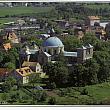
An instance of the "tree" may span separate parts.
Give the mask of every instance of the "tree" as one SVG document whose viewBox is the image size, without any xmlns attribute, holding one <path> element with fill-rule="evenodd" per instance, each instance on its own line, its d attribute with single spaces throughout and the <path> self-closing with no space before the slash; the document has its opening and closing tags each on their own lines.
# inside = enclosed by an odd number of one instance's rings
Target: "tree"
<svg viewBox="0 0 110 110">
<path fill-rule="evenodd" d="M 30 37 L 26 40 L 28 40 L 28 42 L 34 42 L 39 46 L 41 46 L 43 42 L 43 40 L 39 39 L 36 37 Z"/>
<path fill-rule="evenodd" d="M 95 46 L 99 41 L 98 37 L 97 39 L 96 36 L 92 33 L 86 33 L 84 37 L 82 38 L 83 44 L 92 44 L 95 48 Z"/>
<path fill-rule="evenodd" d="M 99 84 L 101 82 L 105 82 L 110 80 L 109 77 L 110 79 L 110 61 L 108 64 L 107 61 L 104 61 L 100 66 L 100 68 L 97 76 L 98 78 Z"/>
<path fill-rule="evenodd" d="M 10 54 L 14 54 L 13 55 L 17 61 L 18 59 L 19 61 L 19 56 L 18 52 L 16 48 L 11 48 L 9 51 Z"/>
<path fill-rule="evenodd" d="M 1 97 L 2 101 L 7 101 L 8 99 L 8 94 L 7 93 L 3 93 Z"/>
<path fill-rule="evenodd" d="M 69 51 L 73 51 L 77 49 L 76 48 L 80 47 L 82 44 L 82 43 L 78 38 L 74 37 L 68 37 L 70 36 L 66 37 L 66 38 L 62 40 L 65 46 L 65 50 Z"/>
<path fill-rule="evenodd" d="M 16 79 L 13 77 L 9 76 L 9 78 L 8 76 L 3 84 L 3 87 L 2 88 L 4 92 L 9 92 L 11 89 L 16 83 Z"/>
<path fill-rule="evenodd" d="M 80 86 L 85 85 L 86 82 L 84 78 L 83 80 L 84 76 L 85 71 L 84 73 L 85 70 L 85 67 L 81 64 L 76 64 L 78 65 L 74 65 L 73 70 L 70 74 L 70 80 L 69 80 L 71 84 L 71 81 L 74 85 L 79 87 Z"/>
<path fill-rule="evenodd" d="M 55 81 L 54 83 L 53 81 L 50 85 L 51 90 L 52 89 L 55 89 L 56 87 Z"/>
<path fill-rule="evenodd" d="M 9 63 L 5 63 L 5 67 L 9 69 L 13 69 L 12 70 L 16 68 L 14 63 L 8 62 Z"/>
<path fill-rule="evenodd" d="M 57 56 L 56 60 L 62 62 L 66 67 L 67 61 L 67 60 L 65 56 L 64 57 L 63 53 L 61 53 Z"/>
<path fill-rule="evenodd" d="M 0 52 L 0 64 L 3 60 L 3 52 Z"/>
<path fill-rule="evenodd" d="M 36 99 L 35 94 L 35 90 L 34 92 L 35 86 L 35 84 L 39 83 L 41 80 L 41 79 L 38 73 L 32 73 L 29 77 L 29 82 L 32 86 L 32 95 L 33 99 L 32 100 L 32 104 L 35 104 Z"/>
<path fill-rule="evenodd" d="M 98 75 L 100 65 L 95 61 L 97 60 L 91 59 L 90 59 L 86 61 L 84 65 L 86 68 L 85 74 L 87 74 L 86 81 L 87 79 L 87 84 L 94 84 L 98 83 L 97 73 Z"/>
<path fill-rule="evenodd" d="M 86 61 L 86 62 L 82 64 L 78 64 L 74 65 L 71 69 L 70 67 L 69 74 L 69 81 L 70 85 L 78 86 L 78 87 L 87 85 L 94 84 L 98 83 L 98 78 L 97 77 L 99 70 L 100 65 L 93 59 L 90 59 Z"/>
<path fill-rule="evenodd" d="M 59 86 L 67 86 L 65 85 L 68 81 L 68 71 L 67 67 L 62 63 L 64 62 L 59 62 L 61 61 L 53 63 L 50 62 L 43 66 L 44 68 L 44 72 L 46 72 L 49 76 L 49 81 L 50 83 L 55 82 L 56 85 Z"/>
<path fill-rule="evenodd" d="M 110 57 L 110 56 L 109 52 L 105 51 L 97 51 L 95 52 L 94 53 L 94 58 L 100 65 L 103 64 L 104 61 L 109 61 Z"/>
</svg>

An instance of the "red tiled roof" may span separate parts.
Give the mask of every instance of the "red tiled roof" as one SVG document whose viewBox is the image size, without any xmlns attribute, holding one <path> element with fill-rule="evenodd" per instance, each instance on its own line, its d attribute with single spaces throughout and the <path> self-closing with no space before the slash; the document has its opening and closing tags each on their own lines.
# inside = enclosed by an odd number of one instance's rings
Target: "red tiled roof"
<svg viewBox="0 0 110 110">
<path fill-rule="evenodd" d="M 34 72 L 28 67 L 24 67 L 20 69 L 16 69 L 16 72 L 22 76 L 27 76 L 31 74 L 32 73 Z"/>
<path fill-rule="evenodd" d="M 11 70 L 7 68 L 0 68 L 0 76 L 3 75 L 8 74 L 13 70 Z"/>
<path fill-rule="evenodd" d="M 9 43 L 5 43 L 7 44 L 3 44 L 4 49 L 6 50 L 11 49 L 11 44 Z"/>
</svg>

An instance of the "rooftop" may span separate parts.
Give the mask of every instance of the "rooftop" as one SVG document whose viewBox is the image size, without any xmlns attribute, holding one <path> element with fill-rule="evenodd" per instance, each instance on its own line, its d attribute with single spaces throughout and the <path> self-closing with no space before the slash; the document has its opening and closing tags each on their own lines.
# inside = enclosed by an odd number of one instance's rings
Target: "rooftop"
<svg viewBox="0 0 110 110">
<path fill-rule="evenodd" d="M 11 73 L 11 69 L 5 68 L 0 68 L 0 75 L 4 75 L 9 73 L 10 71 Z"/>
<path fill-rule="evenodd" d="M 68 56 L 77 57 L 77 52 L 66 52 L 65 50 L 64 55 L 64 56 Z"/>
<path fill-rule="evenodd" d="M 87 17 L 91 20 L 99 20 L 101 19 L 97 16 L 89 16 Z"/>
<path fill-rule="evenodd" d="M 25 76 L 26 76 L 30 75 L 33 71 L 28 67 L 22 67 L 24 68 L 16 69 L 16 72 L 20 74 L 20 75 L 24 77 Z"/>
<path fill-rule="evenodd" d="M 10 43 L 6 43 L 4 44 L 3 45 L 4 49 L 7 50 L 11 49 L 11 44 Z"/>
<path fill-rule="evenodd" d="M 27 66 L 25 67 L 34 66 L 35 66 L 40 63 L 36 62 L 32 62 L 24 61 L 22 65 L 23 67 Z"/>
<path fill-rule="evenodd" d="M 42 46 L 45 47 L 49 47 L 47 46 L 54 47 L 63 47 L 64 46 L 61 40 L 57 37 L 51 37 L 49 38 L 43 42 Z"/>
<path fill-rule="evenodd" d="M 49 57 L 52 56 L 46 52 L 44 52 L 45 55 Z"/>
<path fill-rule="evenodd" d="M 17 37 L 15 33 L 13 32 L 8 32 L 6 36 L 8 40 L 9 38 L 9 40 L 12 39 L 17 39 Z"/>
</svg>

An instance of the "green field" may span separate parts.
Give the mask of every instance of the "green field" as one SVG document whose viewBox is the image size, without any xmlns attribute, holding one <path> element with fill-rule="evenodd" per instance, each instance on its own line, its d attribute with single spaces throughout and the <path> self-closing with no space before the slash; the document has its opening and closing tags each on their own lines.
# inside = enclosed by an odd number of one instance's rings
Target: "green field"
<svg viewBox="0 0 110 110">
<path fill-rule="evenodd" d="M 39 13 L 43 13 L 51 11 L 54 7 L 1 7 L 0 10 L 0 17 L 6 17 L 4 18 L 0 18 L 0 26 L 3 26 L 3 24 L 9 22 L 16 21 L 16 17 L 14 18 L 9 17 L 9 16 L 18 15 L 23 15 L 21 14 L 26 15 L 35 14 Z"/>
<path fill-rule="evenodd" d="M 15 15 L 24 14 L 37 13 L 41 13 L 51 11 L 52 8 L 53 10 L 53 7 L 3 7 L 1 8 L 0 9 L 0 17 L 3 17 L 7 15 Z"/>
<path fill-rule="evenodd" d="M 100 9 L 100 8 L 104 9 L 105 8 L 110 9 L 110 5 L 108 4 L 102 4 L 104 3 L 100 4 L 96 5 L 98 4 L 89 4 L 84 6 L 90 8 L 95 9 Z"/>
<path fill-rule="evenodd" d="M 63 96 L 62 97 L 58 95 L 59 96 L 55 96 L 57 101 L 57 104 L 73 105 L 77 105 L 82 104 L 80 105 L 95 104 L 100 104 L 100 103 L 105 101 L 106 100 L 110 102 L 110 83 L 102 83 L 104 84 L 99 84 L 83 87 L 78 87 L 80 88 L 76 87 L 70 88 L 70 92 L 65 92 L 67 93 Z M 86 95 L 82 95 L 81 92 L 85 87 L 88 92 L 88 94 Z M 64 91 L 68 91 L 67 89 L 65 90 L 64 88 Z"/>
<path fill-rule="evenodd" d="M 45 90 L 47 94 L 47 97 L 45 101 L 41 102 L 38 102 L 35 104 L 40 105 L 47 105 L 48 103 L 49 98 L 51 97 L 55 97 L 56 101 L 55 105 L 89 105 L 87 104 L 92 105 L 90 104 L 94 105 L 98 104 L 98 105 L 102 103 L 102 104 L 106 102 L 108 103 L 106 104 L 110 104 L 110 83 L 101 83 L 103 84 L 89 85 L 91 86 L 79 87 L 73 87 L 65 88 L 55 89 L 51 91 Z M 14 90 L 14 89 L 10 91 L 7 93 L 8 97 L 6 97 L 6 100 L 10 100 L 10 97 L 9 99 L 10 94 L 14 94 L 19 93 L 19 95 L 20 97 L 14 102 L 11 104 L 18 104 L 16 105 L 25 104 L 30 104 L 31 100 L 32 100 L 32 96 L 31 92 L 27 91 L 27 89 L 23 88 L 22 88 L 18 91 L 19 90 Z M 85 87 L 88 92 L 88 94 L 81 94 L 82 90 L 85 89 Z M 2 98 L 3 93 L 0 93 L 0 102 L 3 101 Z M 64 93 L 63 95 L 59 94 L 61 89 L 62 89 Z M 10 104 L 12 103 L 7 103 Z"/>
</svg>

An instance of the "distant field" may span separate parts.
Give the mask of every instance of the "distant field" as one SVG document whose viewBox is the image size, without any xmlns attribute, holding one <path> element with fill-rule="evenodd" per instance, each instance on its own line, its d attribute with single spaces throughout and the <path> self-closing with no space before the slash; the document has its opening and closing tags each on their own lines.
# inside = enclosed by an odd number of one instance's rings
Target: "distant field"
<svg viewBox="0 0 110 110">
<path fill-rule="evenodd" d="M 24 14 L 37 13 L 47 12 L 51 10 L 52 9 L 54 8 L 52 7 L 3 7 L 1 8 L 0 9 L 0 17 L 3 17 L 7 15 L 15 15 Z"/>
<path fill-rule="evenodd" d="M 108 4 L 98 4 L 100 5 L 94 4 L 89 4 L 84 6 L 90 8 L 94 9 L 98 9 L 102 8 L 102 9 L 106 8 L 110 9 L 110 5 Z"/>
<path fill-rule="evenodd" d="M 32 14 L 37 13 L 42 13 L 51 11 L 54 7 L 1 7 L 0 10 L 0 17 L 6 17 L 8 15 L 18 15 L 23 14 L 28 15 L 34 13 Z M 0 26 L 3 26 L 4 23 L 9 22 L 15 21 L 15 18 L 0 18 Z"/>
</svg>

